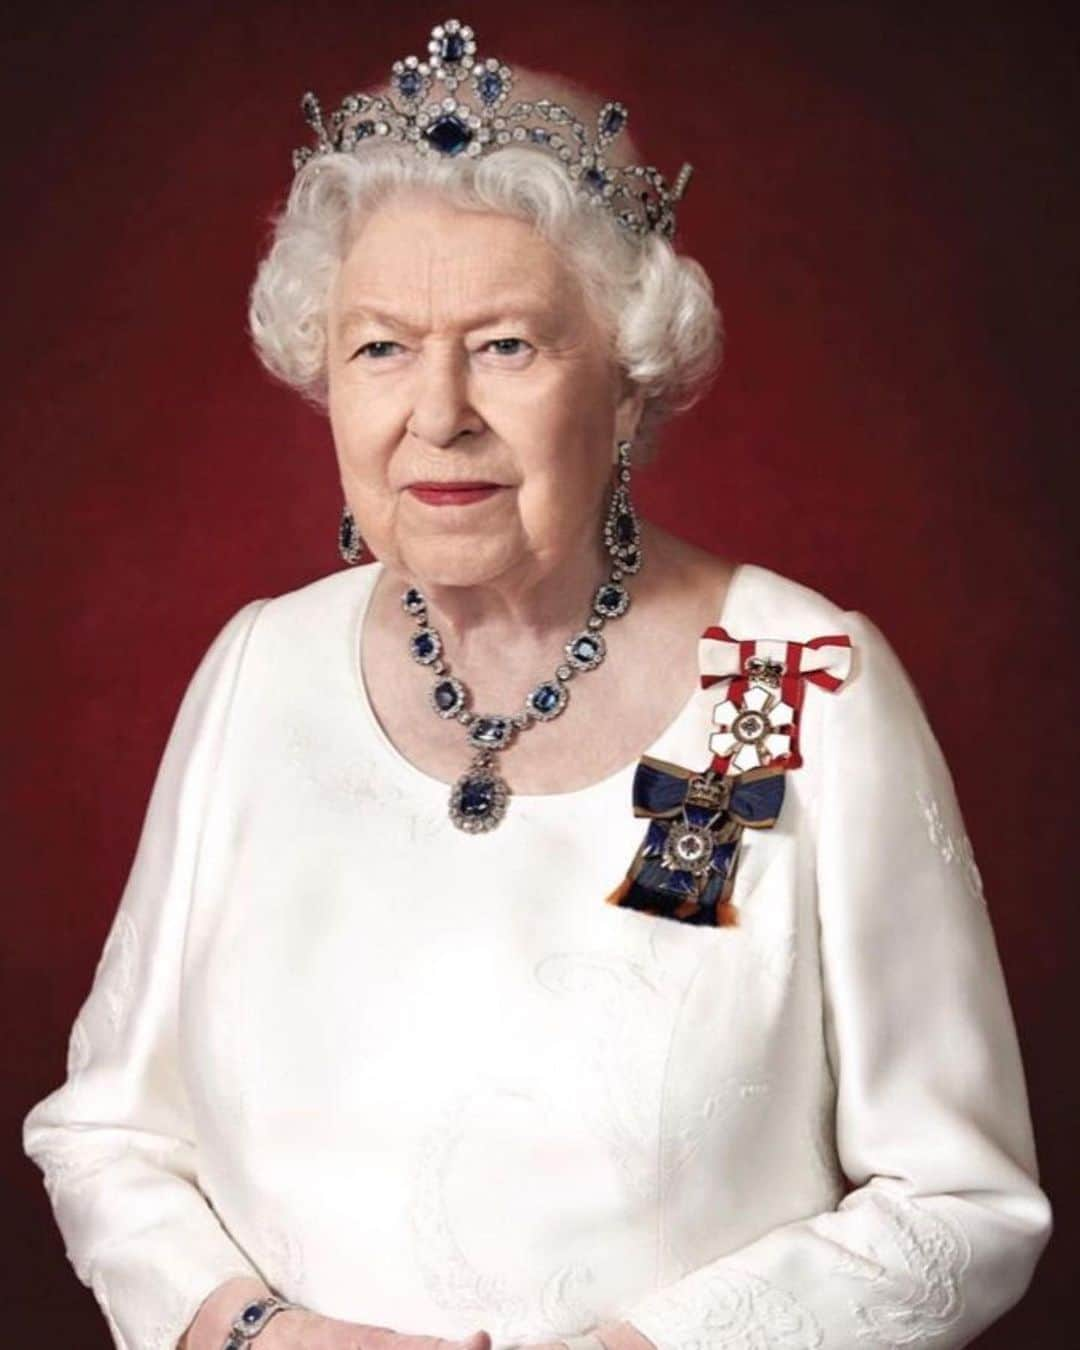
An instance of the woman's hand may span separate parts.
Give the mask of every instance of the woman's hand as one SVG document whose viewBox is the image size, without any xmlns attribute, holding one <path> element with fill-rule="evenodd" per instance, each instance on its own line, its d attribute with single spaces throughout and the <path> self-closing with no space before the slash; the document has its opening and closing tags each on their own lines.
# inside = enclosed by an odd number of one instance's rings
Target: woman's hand
<svg viewBox="0 0 1080 1350">
<path fill-rule="evenodd" d="M 656 1350 L 654 1344 L 632 1325 L 625 1322 L 608 1322 L 599 1324 L 591 1329 L 593 1334 L 599 1338 L 607 1350 Z M 522 1345 L 518 1350 L 567 1350 L 566 1343 L 559 1341 Z"/>
<path fill-rule="evenodd" d="M 399 1333 L 388 1327 L 339 1321 L 300 1308 L 277 1312 L 257 1338 L 257 1350 L 491 1350 L 491 1338 L 485 1330 L 478 1331 L 464 1341 Z M 223 1350 L 230 1326 L 246 1302 L 265 1296 L 271 1291 L 258 1279 L 239 1277 L 226 1282 L 205 1300 L 177 1350 Z"/>
<path fill-rule="evenodd" d="M 657 1350 L 652 1341 L 630 1323 L 619 1321 L 598 1324 L 594 1329 L 594 1333 L 602 1342 L 608 1350 Z"/>
<path fill-rule="evenodd" d="M 491 1339 L 486 1331 L 478 1332 L 463 1342 L 419 1335 L 402 1334 L 387 1327 L 341 1321 L 298 1309 L 278 1313 L 259 1336 L 259 1350 L 464 1350 L 491 1350 Z"/>
</svg>

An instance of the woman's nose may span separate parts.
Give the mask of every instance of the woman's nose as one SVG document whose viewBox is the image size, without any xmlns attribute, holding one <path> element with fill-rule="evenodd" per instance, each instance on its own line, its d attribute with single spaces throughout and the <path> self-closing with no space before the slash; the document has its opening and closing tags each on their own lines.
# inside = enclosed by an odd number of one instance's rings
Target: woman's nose
<svg viewBox="0 0 1080 1350">
<path fill-rule="evenodd" d="M 463 432 L 477 432 L 483 429 L 485 423 L 471 401 L 467 353 L 443 351 L 426 355 L 418 364 L 413 392 L 413 405 L 407 428 L 415 437 L 429 444 L 442 447 L 451 446 Z"/>
</svg>

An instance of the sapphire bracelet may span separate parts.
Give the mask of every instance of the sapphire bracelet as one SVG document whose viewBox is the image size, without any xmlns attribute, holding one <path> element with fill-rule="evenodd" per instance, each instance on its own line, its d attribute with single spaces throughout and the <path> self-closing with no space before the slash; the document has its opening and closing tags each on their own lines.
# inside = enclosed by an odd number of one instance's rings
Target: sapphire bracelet
<svg viewBox="0 0 1080 1350">
<path fill-rule="evenodd" d="M 247 1343 L 257 1337 L 276 1313 L 299 1307 L 270 1293 L 269 1295 L 249 1301 L 232 1324 L 222 1350 L 243 1350 Z"/>
</svg>

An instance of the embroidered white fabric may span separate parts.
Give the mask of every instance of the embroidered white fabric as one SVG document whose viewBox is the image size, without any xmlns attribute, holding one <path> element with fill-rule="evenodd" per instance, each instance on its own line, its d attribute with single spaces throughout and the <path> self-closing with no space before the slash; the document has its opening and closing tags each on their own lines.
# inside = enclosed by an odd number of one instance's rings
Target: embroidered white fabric
<svg viewBox="0 0 1080 1350">
<path fill-rule="evenodd" d="M 485 1326 L 498 1350 L 587 1333 L 602 1321 L 628 1319 L 661 1350 L 964 1346 L 1022 1295 L 1052 1227 L 1050 1205 L 1040 1186 L 1019 1051 L 988 913 L 947 767 L 905 669 L 872 621 L 761 565 L 742 565 L 716 622 L 737 637 L 793 640 L 846 632 L 854 643 L 851 677 L 837 693 L 808 688 L 800 726 L 804 766 L 790 772 L 777 825 L 745 834 L 735 885 L 738 927 L 703 928 L 607 904 L 644 833 L 628 806 L 635 763 L 581 792 L 513 798 L 507 819 L 490 836 L 464 836 L 446 818 L 447 787 L 409 765 L 386 739 L 366 700 L 358 663 L 360 631 L 378 567 L 343 572 L 236 612 L 211 645 L 181 704 L 152 793 L 136 857 L 88 996 L 71 1031 L 66 1080 L 26 1116 L 25 1149 L 40 1166 L 75 1273 L 93 1289 L 118 1348 L 169 1350 L 213 1287 L 238 1273 L 260 1274 L 288 1298 L 340 1318 L 457 1339 Z M 685 765 L 705 765 L 715 697 L 697 692 L 647 753 Z"/>
</svg>

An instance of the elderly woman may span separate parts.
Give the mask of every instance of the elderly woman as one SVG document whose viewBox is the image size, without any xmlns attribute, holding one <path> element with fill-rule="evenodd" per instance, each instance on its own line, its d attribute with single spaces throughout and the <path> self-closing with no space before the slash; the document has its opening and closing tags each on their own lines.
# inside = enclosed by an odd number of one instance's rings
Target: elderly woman
<svg viewBox="0 0 1080 1350">
<path fill-rule="evenodd" d="M 720 328 L 707 277 L 671 244 L 686 168 L 672 184 L 638 159 L 622 106 L 479 54 L 472 30 L 452 20 L 434 29 L 425 58 L 398 61 L 384 91 L 349 97 L 329 119 L 306 97 L 316 143 L 295 155 L 296 180 L 251 294 L 252 336 L 270 371 L 328 410 L 345 502 L 339 544 L 351 568 L 241 609 L 221 628 L 190 683 L 165 750 L 129 881 L 71 1040 L 67 1081 L 28 1114 L 24 1144 L 42 1170 L 75 1273 L 93 1289 L 117 1345 L 132 1349 L 421 1350 L 451 1342 L 657 1350 L 965 1345 L 1023 1295 L 1052 1224 L 1038 1176 L 1020 1057 L 988 913 L 947 767 L 906 671 L 871 620 L 762 565 L 712 556 L 638 519 L 630 482 L 665 416 L 689 402 L 716 364 Z"/>
</svg>

